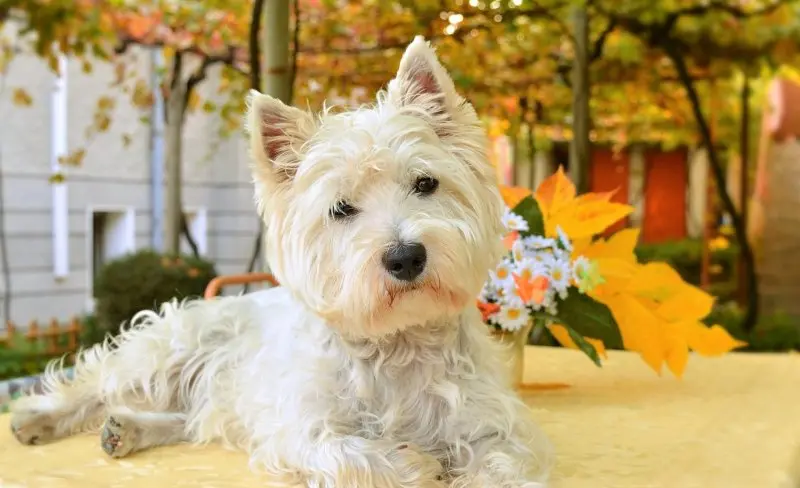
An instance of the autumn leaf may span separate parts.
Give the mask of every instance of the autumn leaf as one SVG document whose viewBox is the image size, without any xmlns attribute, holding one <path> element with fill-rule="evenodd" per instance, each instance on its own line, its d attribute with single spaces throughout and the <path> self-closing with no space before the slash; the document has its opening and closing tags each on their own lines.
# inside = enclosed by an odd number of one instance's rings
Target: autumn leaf
<svg viewBox="0 0 800 488">
<path fill-rule="evenodd" d="M 660 374 L 665 358 L 665 349 L 662 342 L 661 328 L 664 322 L 631 295 L 619 294 L 605 298 L 604 302 L 610 309 L 619 328 L 625 349 L 637 352 L 642 358 L 656 373 Z"/>
<path fill-rule="evenodd" d="M 674 294 L 668 298 L 662 301 L 656 310 L 656 313 L 666 320 L 684 320 L 689 319 L 699 321 L 708 315 L 711 311 L 715 301 L 713 296 L 694 286 L 686 284 Z"/>
<path fill-rule="evenodd" d="M 509 208 L 513 209 L 526 197 L 532 195 L 532 191 L 529 189 L 521 187 L 516 187 L 500 185 L 499 190 L 502 198 L 504 202 Z"/>
<path fill-rule="evenodd" d="M 54 184 L 63 183 L 66 179 L 65 175 L 61 172 L 57 172 L 50 175 L 51 176 L 47 179 L 49 183 Z"/>
<path fill-rule="evenodd" d="M 747 343 L 734 338 L 724 328 L 719 325 L 715 325 L 708 327 L 700 322 L 692 322 L 686 325 L 686 336 L 688 346 L 694 351 L 701 355 L 710 357 L 719 356 L 738 348 L 746 346 Z"/>
<path fill-rule="evenodd" d="M 15 88 L 12 93 L 12 100 L 15 105 L 21 107 L 30 107 L 33 103 L 33 99 L 25 89 L 21 88 Z"/>
<path fill-rule="evenodd" d="M 666 299 L 672 296 L 684 286 L 685 284 L 679 274 L 671 267 L 668 264 L 659 262 L 652 262 L 639 266 L 637 270 L 631 278 L 627 286 L 627 292 L 654 299 L 658 301 Z"/>
<path fill-rule="evenodd" d="M 551 236 L 556 234 L 556 228 L 560 227 L 569 236 L 574 239 L 578 239 L 599 234 L 610 226 L 633 212 L 632 206 L 599 200 L 591 200 L 580 202 L 576 199 L 571 203 L 564 203 L 559 210 L 552 212 L 546 219 L 546 234 Z"/>
<path fill-rule="evenodd" d="M 563 166 L 559 166 L 557 171 L 540 184 L 535 193 L 536 199 L 545 217 L 546 222 L 551 214 L 555 213 L 574 199 L 576 194 L 576 189 L 573 183 L 568 179 L 563 170 Z"/>
</svg>

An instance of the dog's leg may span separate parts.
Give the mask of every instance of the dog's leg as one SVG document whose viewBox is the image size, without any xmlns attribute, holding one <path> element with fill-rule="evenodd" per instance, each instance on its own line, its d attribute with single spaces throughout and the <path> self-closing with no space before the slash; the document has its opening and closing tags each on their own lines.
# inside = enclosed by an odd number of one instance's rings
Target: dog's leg
<svg viewBox="0 0 800 488">
<path fill-rule="evenodd" d="M 443 474 L 442 465 L 436 458 L 409 444 L 367 439 L 355 436 L 333 436 L 321 442 L 306 439 L 277 447 L 287 465 L 270 468 L 277 474 L 301 474 L 308 488 L 445 488 L 448 484 L 442 480 Z M 254 454 L 258 458 L 260 449 L 256 449 Z"/>
<path fill-rule="evenodd" d="M 452 466 L 451 474 L 455 475 L 451 481 L 450 488 L 482 488 L 486 487 L 509 488 L 545 488 L 550 460 L 539 458 L 522 439 L 513 439 L 501 440 L 497 437 L 490 437 L 471 444 L 472 456 L 455 456 L 456 458 L 469 459 L 465 464 Z"/>
<path fill-rule="evenodd" d="M 186 415 L 179 413 L 145 412 L 136 412 L 121 408 L 110 413 L 105 422 L 101 435 L 101 447 L 110 456 L 114 458 L 121 458 L 138 451 L 157 446 L 176 444 L 188 440 L 185 431 Z"/>
<path fill-rule="evenodd" d="M 54 367 L 49 367 L 43 378 L 45 393 L 22 397 L 11 404 L 11 430 L 17 440 L 24 444 L 41 444 L 80 432 L 99 427 L 103 417 L 104 408 L 97 390 L 98 376 L 97 368 L 85 368 L 79 367 L 73 379 L 67 379 L 63 373 Z"/>
<path fill-rule="evenodd" d="M 73 377 L 69 378 L 57 364 L 49 366 L 43 377 L 43 394 L 21 397 L 11 405 L 11 427 L 16 439 L 25 444 L 39 444 L 80 432 L 98 429 L 105 419 L 108 405 L 127 405 L 141 410 L 162 411 L 174 409 L 177 374 L 184 358 L 174 352 L 172 345 L 173 328 L 182 325 L 186 315 L 179 305 L 166 304 L 160 315 L 153 312 L 142 312 L 139 319 L 134 319 L 134 325 L 123 331 L 119 337 L 81 352 L 76 360 Z"/>
</svg>

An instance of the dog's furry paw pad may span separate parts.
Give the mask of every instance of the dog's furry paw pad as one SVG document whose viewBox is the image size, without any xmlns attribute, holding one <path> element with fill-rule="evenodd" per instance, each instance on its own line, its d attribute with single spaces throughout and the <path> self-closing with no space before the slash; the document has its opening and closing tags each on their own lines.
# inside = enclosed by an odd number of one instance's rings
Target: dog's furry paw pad
<svg viewBox="0 0 800 488">
<path fill-rule="evenodd" d="M 109 416 L 104 424 L 101 435 L 101 446 L 105 453 L 114 458 L 120 458 L 126 456 L 134 451 L 138 437 L 138 428 L 127 424 L 124 418 L 117 416 Z"/>
<path fill-rule="evenodd" d="M 34 409 L 26 410 L 17 410 L 12 413 L 10 424 L 11 431 L 15 438 L 21 443 L 25 445 L 38 445 L 43 444 L 53 439 L 55 430 L 54 422 L 52 417 L 49 413 Z"/>
</svg>

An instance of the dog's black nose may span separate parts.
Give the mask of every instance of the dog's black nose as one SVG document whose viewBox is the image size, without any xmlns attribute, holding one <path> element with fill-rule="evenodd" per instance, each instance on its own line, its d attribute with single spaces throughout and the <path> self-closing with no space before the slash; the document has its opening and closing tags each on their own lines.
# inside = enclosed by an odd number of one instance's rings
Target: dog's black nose
<svg viewBox="0 0 800 488">
<path fill-rule="evenodd" d="M 427 257 L 425 247 L 419 243 L 412 243 L 408 244 L 399 244 L 389 249 L 383 256 L 382 261 L 383 265 L 388 272 L 398 280 L 407 281 L 412 281 L 418 277 L 423 271 L 425 267 Z"/>
</svg>

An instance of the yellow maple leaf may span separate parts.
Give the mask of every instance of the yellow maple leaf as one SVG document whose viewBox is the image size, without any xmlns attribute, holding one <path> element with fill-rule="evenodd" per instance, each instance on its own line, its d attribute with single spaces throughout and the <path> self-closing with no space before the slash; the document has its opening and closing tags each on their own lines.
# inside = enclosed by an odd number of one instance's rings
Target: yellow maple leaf
<svg viewBox="0 0 800 488">
<path fill-rule="evenodd" d="M 569 203 L 565 203 L 557 210 L 553 211 L 545 217 L 545 228 L 546 234 L 552 236 L 556 234 L 556 228 L 560 227 L 564 233 L 574 239 L 578 239 L 599 234 L 615 223 L 633 212 L 632 206 L 605 201 L 601 199 L 580 201 L 576 199 Z"/>
<path fill-rule="evenodd" d="M 574 185 L 565 174 L 561 165 L 558 170 L 552 175 L 544 180 L 538 187 L 535 193 L 536 199 L 544 216 L 546 222 L 549 215 L 557 211 L 574 200 L 576 195 L 576 189 Z"/>
<path fill-rule="evenodd" d="M 628 284 L 627 291 L 634 294 L 660 301 L 668 298 L 674 295 L 685 284 L 679 274 L 671 267 L 668 264 L 659 262 L 651 262 L 639 266 Z"/>
<path fill-rule="evenodd" d="M 665 349 L 662 344 L 661 326 L 663 321 L 632 296 L 624 294 L 611 295 L 600 299 L 610 310 L 619 327 L 625 349 L 637 352 L 648 365 L 659 374 L 665 359 Z"/>
<path fill-rule="evenodd" d="M 701 355 L 710 357 L 719 356 L 736 349 L 747 345 L 747 343 L 734 338 L 723 327 L 716 325 L 709 327 L 700 322 L 691 322 L 686 325 L 686 337 L 688 346 L 694 351 Z"/>
<path fill-rule="evenodd" d="M 551 324 L 548 328 L 555 339 L 564 347 L 572 349 L 578 349 L 578 347 L 569 335 L 569 333 L 563 325 L 559 324 Z M 599 356 L 607 360 L 607 354 L 605 346 L 602 340 L 586 337 L 583 338 L 595 348 Z"/>
<path fill-rule="evenodd" d="M 715 301 L 714 297 L 698 288 L 688 284 L 684 284 L 676 293 L 662 301 L 658 306 L 656 313 L 666 320 L 672 321 L 679 320 L 690 320 L 699 321 L 710 313 Z"/>
<path fill-rule="evenodd" d="M 512 209 L 516 207 L 525 197 L 532 195 L 532 190 L 522 187 L 505 186 L 501 185 L 499 188 L 500 193 L 503 200 L 508 207 Z"/>
</svg>

